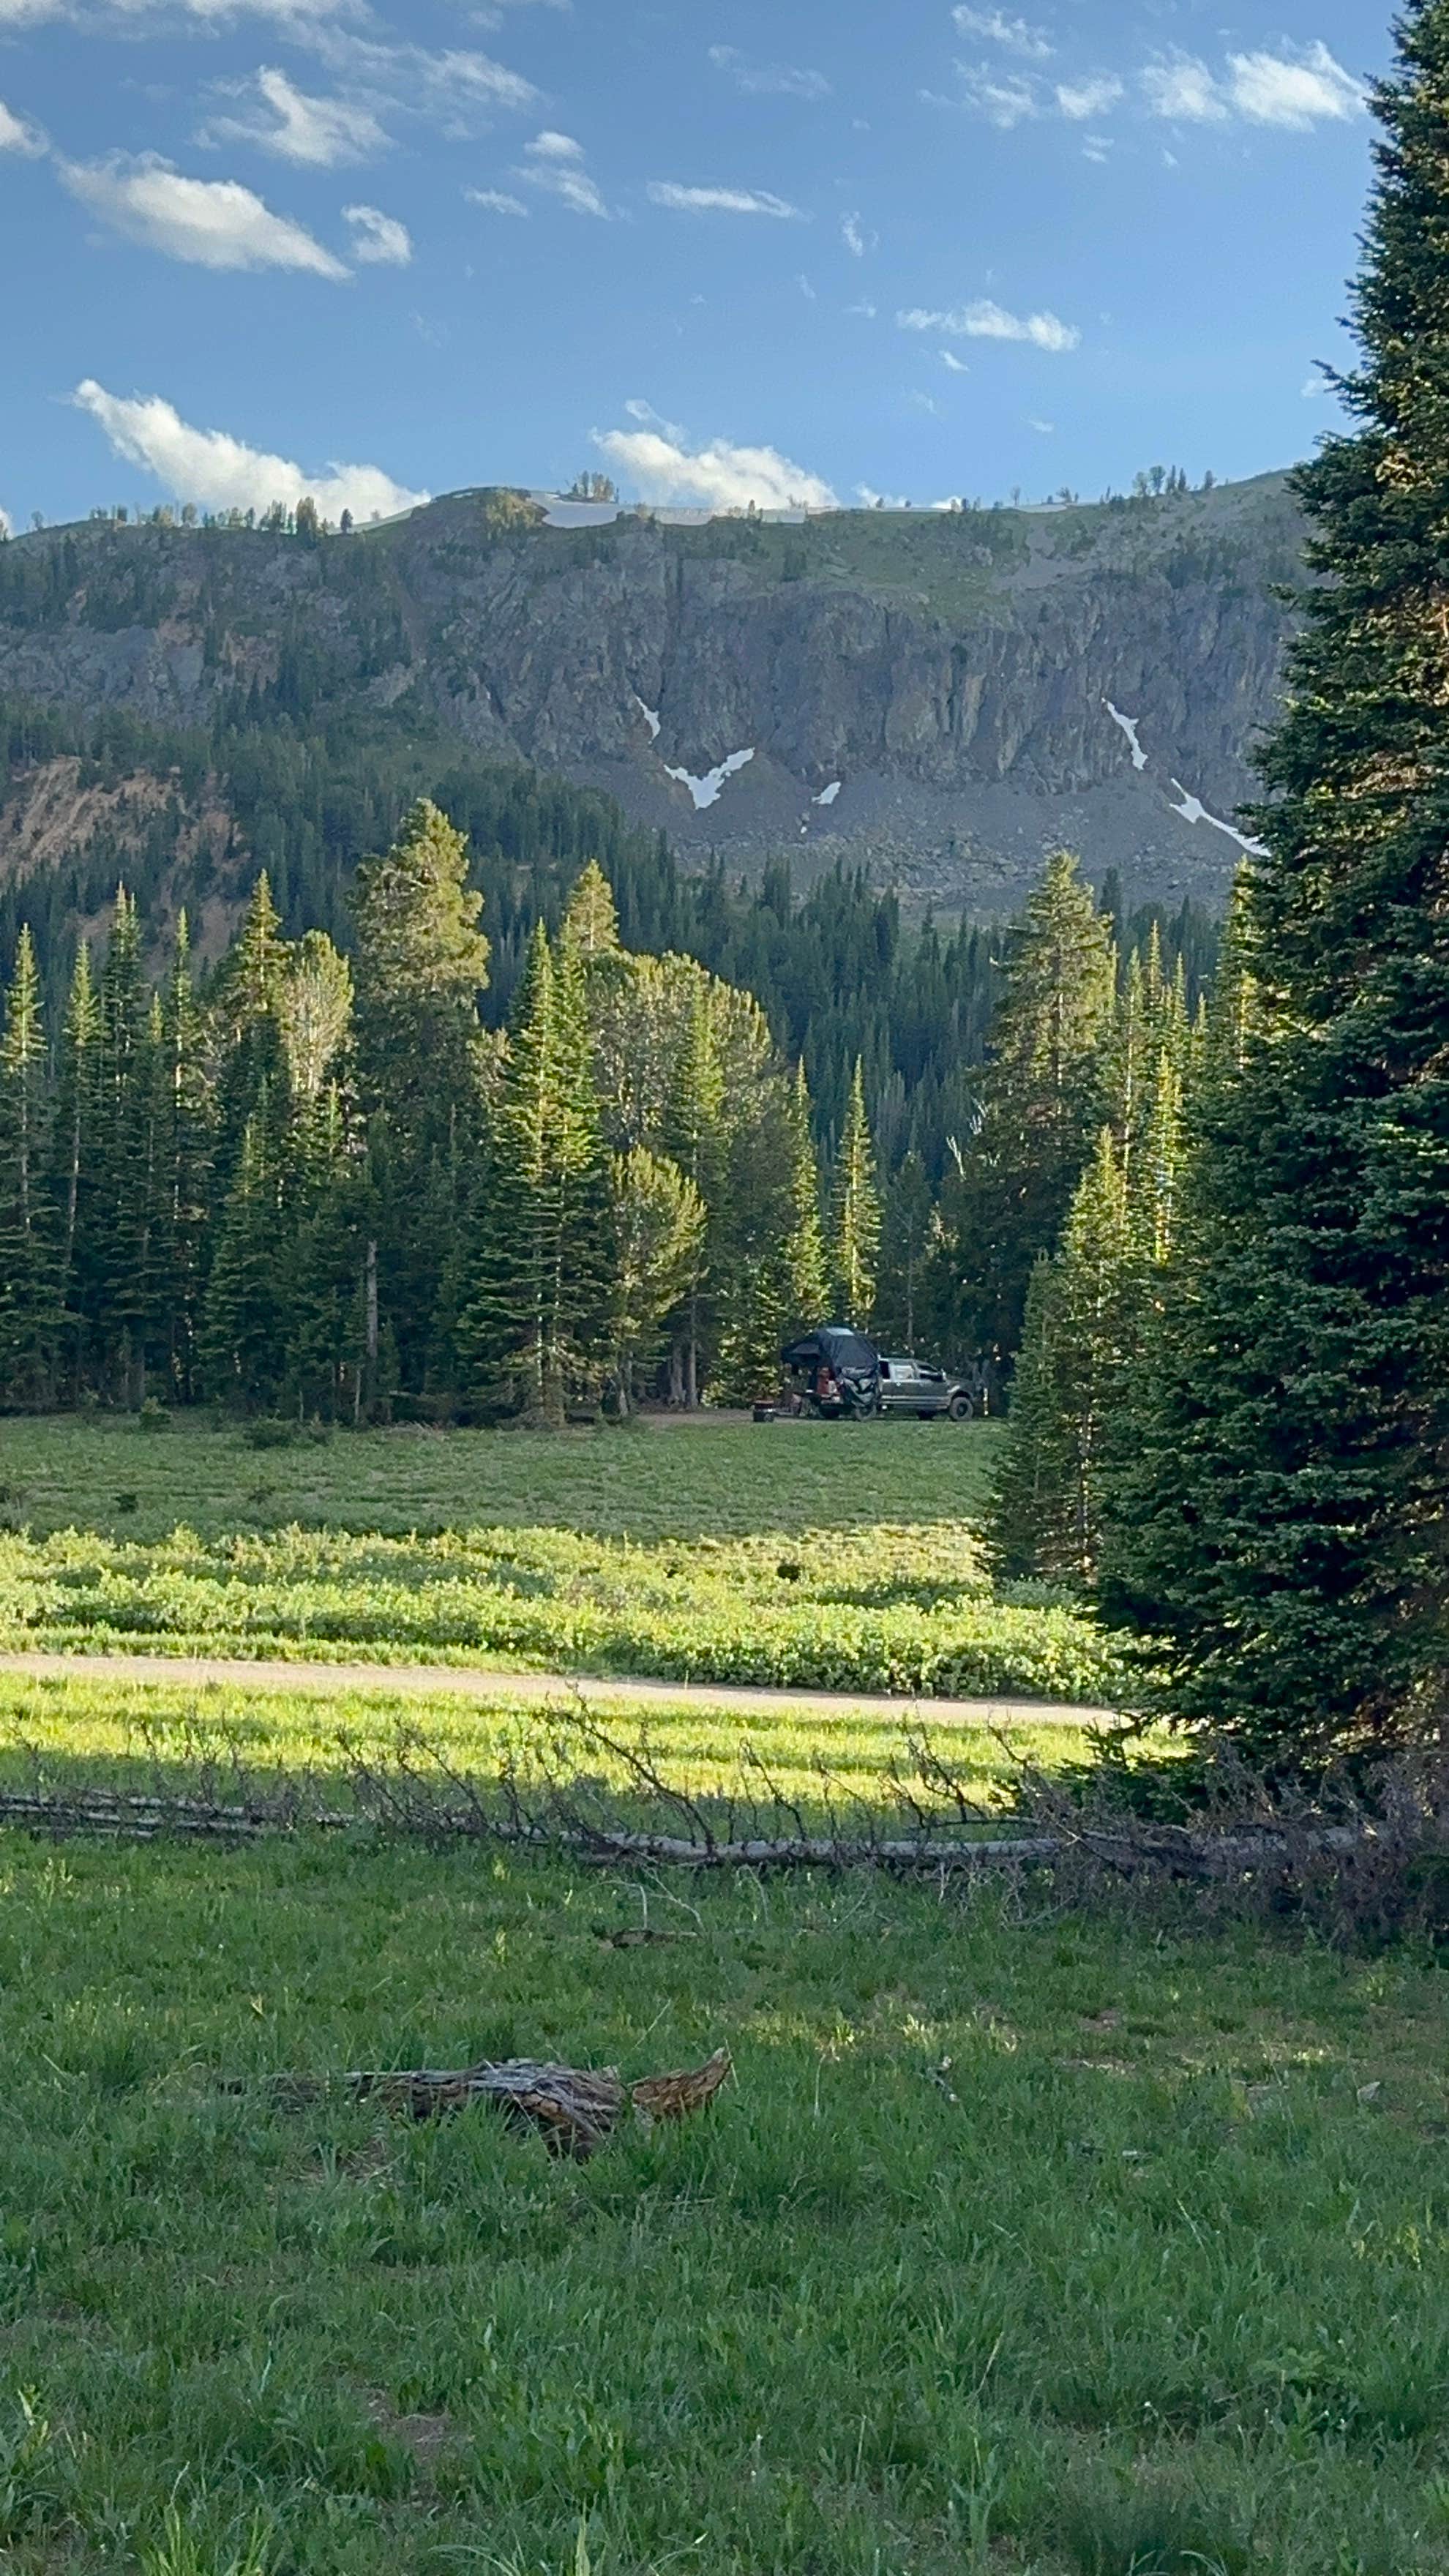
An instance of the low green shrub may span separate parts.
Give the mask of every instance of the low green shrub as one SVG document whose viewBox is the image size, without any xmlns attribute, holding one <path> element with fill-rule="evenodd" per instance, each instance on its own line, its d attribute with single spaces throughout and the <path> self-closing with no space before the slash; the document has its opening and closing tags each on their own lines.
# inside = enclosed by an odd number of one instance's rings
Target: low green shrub
<svg viewBox="0 0 1449 2576">
<path fill-rule="evenodd" d="M 296 1445 L 301 1435 L 299 1426 L 291 1420 L 274 1417 L 257 1417 L 246 1425 L 243 1434 L 244 1443 L 253 1450 L 278 1450 Z"/>
<path fill-rule="evenodd" d="M 554 1529 L 482 1529 L 396 1539 L 294 1526 L 204 1538 L 182 1527 L 150 1546 L 70 1530 L 39 1541 L 15 1533 L 0 1537 L 0 1642 L 67 1649 L 116 1647 L 337 1661 L 362 1652 L 377 1661 L 473 1661 L 755 1686 L 940 1696 L 1023 1696 L 1082 1704 L 1110 1699 L 1120 1674 L 1114 1642 L 1077 1610 L 1006 1605 L 990 1594 L 971 1535 L 953 1525 L 635 1547 Z M 260 1509 L 270 1489 L 258 1486 L 250 1501 Z"/>
</svg>

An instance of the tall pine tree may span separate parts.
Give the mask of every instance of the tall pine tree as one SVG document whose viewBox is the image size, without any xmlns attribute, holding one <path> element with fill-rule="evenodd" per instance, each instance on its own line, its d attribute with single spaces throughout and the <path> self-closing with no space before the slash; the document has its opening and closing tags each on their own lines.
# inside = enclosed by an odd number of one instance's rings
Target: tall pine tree
<svg viewBox="0 0 1449 2576">
<path fill-rule="evenodd" d="M 158 1299 L 170 1392 L 183 1403 L 193 1397 L 197 1322 L 206 1257 L 215 1107 L 205 1056 L 205 1019 L 192 982 L 187 915 L 179 915 L 174 958 L 161 995 L 161 1032 L 157 1063 L 163 1089 L 157 1220 Z"/>
<path fill-rule="evenodd" d="M 1354 304 L 1362 361 L 1340 392 L 1359 429 L 1331 437 L 1294 482 L 1312 529 L 1303 634 L 1290 655 L 1288 708 L 1262 762 L 1273 800 L 1255 818 L 1266 852 L 1248 871 L 1246 899 L 1258 1024 L 1235 1037 L 1227 1078 L 1205 1087 L 1192 1185 L 1194 1232 L 1171 1297 L 1136 1463 L 1116 1484 L 1104 1600 L 1152 1636 L 1168 1703 L 1181 1719 L 1226 1729 L 1267 1762 L 1295 1766 L 1389 1747 L 1442 1724 L 1449 1690 L 1449 729 L 1449 635 L 1443 609 L 1444 526 L 1449 522 L 1449 0 L 1413 0 L 1399 25 L 1394 75 L 1376 89 L 1378 173 Z"/>
<path fill-rule="evenodd" d="M 384 1316 L 396 1337 L 405 1385 L 421 1388 L 438 1347 L 438 1308 L 462 1216 L 462 1195 L 471 1180 L 493 1050 L 478 1018 L 478 998 L 488 982 L 489 943 L 478 927 L 483 898 L 469 886 L 467 842 L 437 806 L 423 798 L 410 809 L 390 850 L 360 865 L 354 887 L 357 1068 L 363 1107 L 370 1121 L 379 1282 Z M 458 1197 L 441 1186 L 456 1176 Z"/>
<path fill-rule="evenodd" d="M 696 972 L 689 980 L 688 1016 L 667 1105 L 664 1133 L 668 1152 L 703 1203 L 708 1219 L 690 1254 L 676 1340 L 678 1393 L 685 1406 L 696 1407 L 703 1389 L 705 1340 L 716 1317 L 710 1289 L 718 1283 L 725 1210 L 725 1182 L 728 1152 L 728 1088 L 718 1026 L 714 979 Z"/>
<path fill-rule="evenodd" d="M 993 1552 L 1008 1576 L 1035 1575 L 1084 1587 L 1096 1574 L 1105 1476 L 1124 1409 L 1139 1337 L 1141 1260 L 1134 1245 L 1127 1173 L 1113 1130 L 1103 1126 L 1093 1158 L 1077 1186 L 1057 1255 L 1039 1260 L 1030 1283 L 1021 1357 L 1015 1378 L 1009 1435 L 996 1476 L 989 1516 Z"/>
<path fill-rule="evenodd" d="M 95 1349 L 105 1389 L 128 1405 L 141 1401 L 156 1310 L 153 1262 L 155 1199 L 156 1034 L 142 960 L 140 922 L 135 904 L 123 886 L 118 889 L 101 982 L 95 1096 L 95 1192 L 92 1204 L 96 1272 Z"/>
<path fill-rule="evenodd" d="M 221 1213 L 214 1260 L 204 1302 L 199 1354 L 207 1391 L 220 1402 L 244 1411 L 275 1408 L 285 1381 L 291 1317 L 289 1264 L 283 1258 L 282 1176 L 278 1166 L 274 1121 L 265 1089 L 244 1130 L 236 1172 Z"/>
<path fill-rule="evenodd" d="M 82 940 L 78 945 L 62 1031 L 52 1137 L 51 1172 L 58 1246 L 64 1390 L 73 1402 L 79 1399 L 85 1379 L 97 1296 L 94 1208 L 97 1179 L 97 1090 L 100 1035 L 100 1011 L 88 945 Z"/>
<path fill-rule="evenodd" d="M 937 1257 L 936 1301 L 960 1341 L 980 1350 L 1012 1354 L 1020 1337 L 1027 1285 L 1037 1256 L 1054 1248 L 1102 1119 L 1111 1081 L 1109 1050 L 1114 1033 L 1116 972 L 1110 925 L 1099 913 L 1070 853 L 1053 853 L 1009 935 L 998 1003 L 990 1024 L 988 1060 L 980 1081 L 981 1120 L 948 1185 Z"/>
<path fill-rule="evenodd" d="M 0 1038 L 0 1402 L 36 1408 L 50 1396 L 59 1324 L 54 1238 L 43 1184 L 48 1122 L 46 1045 L 35 952 L 28 929 L 21 929 Z"/>
<path fill-rule="evenodd" d="M 798 1063 L 788 1097 L 787 1145 L 789 1157 L 789 1228 L 785 1245 L 788 1298 L 783 1322 L 788 1335 L 822 1321 L 827 1298 L 827 1265 L 820 1205 L 820 1173 L 814 1146 L 810 1097 L 803 1060 Z"/>
<path fill-rule="evenodd" d="M 558 1423 L 570 1396 L 595 1390 L 607 1363 L 610 1332 L 611 1227 L 608 1167 L 601 1134 L 580 959 L 570 947 L 554 952 L 542 921 L 535 929 L 510 1028 L 508 1053 L 483 1163 L 471 1282 L 457 1336 L 466 1390 L 481 1408 Z"/>
<path fill-rule="evenodd" d="M 845 1122 L 835 1162 L 832 1187 L 830 1256 L 836 1309 L 839 1319 L 864 1331 L 869 1326 L 875 1301 L 881 1230 L 881 1212 L 875 1174 L 874 1151 L 865 1099 L 862 1060 L 857 1056 L 853 1070 Z"/>
</svg>

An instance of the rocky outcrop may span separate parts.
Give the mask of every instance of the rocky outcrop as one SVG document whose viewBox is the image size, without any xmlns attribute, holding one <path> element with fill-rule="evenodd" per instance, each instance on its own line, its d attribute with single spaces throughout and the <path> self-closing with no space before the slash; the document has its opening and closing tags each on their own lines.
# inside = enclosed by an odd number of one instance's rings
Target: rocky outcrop
<svg viewBox="0 0 1449 2576">
<path fill-rule="evenodd" d="M 1298 523 L 1280 477 L 1206 493 L 1051 512 L 961 512 L 918 518 L 855 512 L 782 529 L 729 520 L 686 530 L 626 517 L 604 530 L 496 529 L 483 495 L 456 494 L 394 525 L 315 545 L 274 532 L 93 527 L 31 535 L 0 550 L 0 694 L 56 704 L 121 706 L 172 725 L 209 722 L 219 703 L 262 722 L 272 708 L 306 717 L 360 697 L 387 723 L 410 722 L 611 790 L 636 819 L 666 828 L 679 847 L 749 866 L 788 846 L 802 875 L 843 855 L 943 906 L 983 909 L 1013 900 L 1047 845 L 1069 841 L 1096 872 L 1115 863 L 1136 893 L 1215 895 L 1237 861 L 1233 814 L 1252 792 L 1251 745 L 1275 707 L 1286 616 L 1271 588 L 1296 572 Z"/>
</svg>

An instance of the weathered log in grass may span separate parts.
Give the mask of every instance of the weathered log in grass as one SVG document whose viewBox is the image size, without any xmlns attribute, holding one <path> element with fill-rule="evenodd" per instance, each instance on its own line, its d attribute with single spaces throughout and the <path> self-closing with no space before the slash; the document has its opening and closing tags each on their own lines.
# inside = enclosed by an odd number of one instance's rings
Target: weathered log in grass
<svg viewBox="0 0 1449 2576">
<path fill-rule="evenodd" d="M 540 2133 L 551 2153 L 583 2162 L 606 2142 L 628 2110 L 644 2125 L 690 2116 L 712 2101 L 732 2072 L 729 2052 L 722 2047 L 700 2067 L 643 2078 L 626 2087 L 614 2069 L 591 2070 L 529 2060 L 483 2061 L 467 2068 L 354 2071 L 335 2078 L 283 2074 L 269 2080 L 271 2099 L 286 2109 L 306 2108 L 339 2094 L 356 2101 L 371 2101 L 392 2112 L 423 2122 L 480 2104 L 496 2109 L 513 2125 Z M 227 2079 L 222 2089 L 236 2094 L 248 2089 L 244 2079 Z"/>
</svg>

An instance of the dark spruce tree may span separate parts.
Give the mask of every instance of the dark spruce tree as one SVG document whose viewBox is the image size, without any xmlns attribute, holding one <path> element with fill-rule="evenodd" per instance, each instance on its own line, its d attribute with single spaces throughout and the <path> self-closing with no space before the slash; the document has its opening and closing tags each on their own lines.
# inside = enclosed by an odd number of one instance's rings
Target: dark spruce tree
<svg viewBox="0 0 1449 2576">
<path fill-rule="evenodd" d="M 398 1344 L 404 1384 L 418 1390 L 437 1364 L 440 1315 L 473 1167 L 492 1052 L 478 1016 L 479 999 L 488 982 L 489 943 L 477 926 L 482 898 L 469 887 L 466 839 L 434 804 L 422 798 L 406 814 L 393 847 L 359 867 L 354 887 L 357 1067 L 363 1109 L 368 1113 L 381 1306 Z"/>
<path fill-rule="evenodd" d="M 555 952 L 541 921 L 535 931 L 509 1034 L 509 1049 L 483 1161 L 470 1279 L 457 1334 L 465 1392 L 480 1411 L 558 1424 L 570 1399 L 597 1393 L 608 1355 L 611 1320 L 611 1233 L 608 1167 L 594 1088 L 581 958 L 569 942 Z"/>
<path fill-rule="evenodd" d="M 1445 529 L 1449 526 L 1449 0 L 1416 0 L 1399 23 L 1394 74 L 1375 91 L 1377 179 L 1353 303 L 1362 363 L 1339 389 L 1358 430 L 1331 438 L 1295 481 L 1311 527 L 1304 633 L 1292 652 L 1288 709 L 1261 765 L 1272 800 L 1255 818 L 1266 851 L 1249 873 L 1236 973 L 1255 994 L 1255 1027 L 1239 1032 L 1205 1084 L 1190 1196 L 1192 1228 L 1141 1413 L 1139 1460 L 1117 1481 L 1103 1605 L 1156 1640 L 1152 1660 L 1178 1717 L 1229 1733 L 1268 1766 L 1296 1769 L 1386 1752 L 1442 1730 L 1449 1701 L 1449 752 Z"/>
<path fill-rule="evenodd" d="M 0 1036 L 0 1403 L 37 1407 L 50 1398 L 59 1322 L 54 1233 L 43 1185 L 48 1137 L 47 1052 L 35 955 L 28 931 L 22 930 Z"/>
<path fill-rule="evenodd" d="M 274 1410 L 283 1396 L 293 1321 L 291 1264 L 286 1256 L 286 1223 L 276 1137 L 277 1119 L 265 1085 L 245 1128 L 236 1173 L 220 1213 L 215 1254 L 201 1317 L 199 1357 L 205 1389 L 216 1401 L 240 1411 Z"/>
<path fill-rule="evenodd" d="M 1054 1249 L 1101 1124 L 1108 1077 L 1106 1054 L 1114 1029 L 1116 966 L 1110 932 L 1071 853 L 1052 853 L 1007 939 L 998 1004 L 991 1019 L 987 1062 L 979 1077 L 980 1113 L 974 1136 L 948 1177 L 934 1259 L 934 1298 L 949 1339 L 959 1347 L 1010 1356 L 1019 1346 L 1028 1284 L 1039 1253 Z"/>
<path fill-rule="evenodd" d="M 51 1165 L 61 1297 L 62 1392 L 70 1402 L 79 1401 L 92 1336 L 96 1286 L 98 1071 L 100 1040 L 100 1009 L 87 944 L 82 940 L 77 949 L 62 1031 L 51 1139 Z"/>
</svg>

